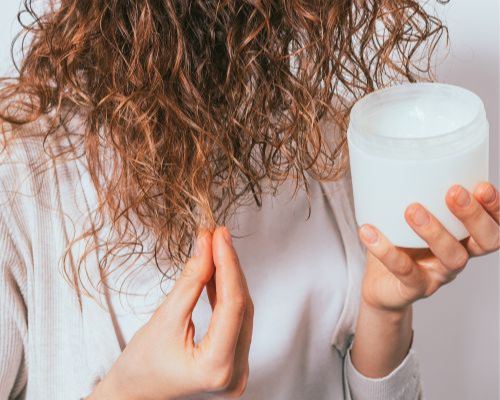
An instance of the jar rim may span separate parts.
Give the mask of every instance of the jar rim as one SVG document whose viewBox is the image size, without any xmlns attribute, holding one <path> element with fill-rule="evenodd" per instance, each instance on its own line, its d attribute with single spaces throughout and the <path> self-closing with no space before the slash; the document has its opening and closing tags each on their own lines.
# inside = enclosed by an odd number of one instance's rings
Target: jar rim
<svg viewBox="0 0 500 400">
<path fill-rule="evenodd" d="M 481 133 L 479 129 L 486 120 L 486 115 L 484 105 L 480 97 L 471 91 L 462 87 L 449 84 L 433 82 L 419 82 L 415 83 L 404 83 L 381 89 L 376 90 L 357 101 L 351 109 L 348 132 L 349 137 L 353 138 L 359 146 L 382 149 L 386 151 L 425 149 L 443 145 L 465 139 L 464 147 L 477 140 L 477 136 Z M 389 103 L 397 102 L 397 96 L 402 94 L 402 98 L 407 99 L 424 94 L 430 94 L 429 89 L 442 94 L 459 94 L 475 106 L 471 117 L 466 123 L 447 131 L 430 136 L 420 137 L 398 137 L 379 134 L 371 134 L 360 127 L 360 121 L 370 108 L 382 104 L 380 100 Z M 378 102 L 374 102 L 374 98 L 379 98 Z"/>
</svg>

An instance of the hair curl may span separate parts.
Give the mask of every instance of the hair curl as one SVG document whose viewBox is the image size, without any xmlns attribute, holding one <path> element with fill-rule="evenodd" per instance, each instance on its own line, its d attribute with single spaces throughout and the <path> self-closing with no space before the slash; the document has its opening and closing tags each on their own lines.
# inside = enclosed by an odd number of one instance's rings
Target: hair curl
<svg viewBox="0 0 500 400">
<path fill-rule="evenodd" d="M 287 178 L 307 188 L 306 173 L 319 180 L 337 179 L 346 171 L 345 130 L 348 113 L 355 100 L 376 89 L 400 81 L 433 80 L 431 56 L 439 40 L 447 31 L 439 19 L 427 12 L 419 1 L 409 0 L 174 0 L 62 0 L 50 3 L 48 9 L 38 16 L 31 1 L 25 0 L 25 10 L 34 20 L 23 26 L 22 36 L 25 50 L 15 78 L 4 82 L 1 90 L 2 118 L 18 127 L 50 113 L 54 128 L 63 126 L 69 115 L 78 114 L 82 119 L 84 156 L 99 197 L 99 211 L 108 214 L 119 233 L 115 245 L 106 244 L 106 254 L 100 259 L 102 271 L 106 269 L 106 258 L 121 247 L 133 245 L 143 251 L 140 226 L 152 234 L 155 240 L 150 253 L 156 257 L 164 249 L 175 267 L 183 264 L 189 256 L 193 237 L 200 225 L 223 224 L 236 206 L 249 199 L 260 206 L 266 177 L 273 191 Z M 320 121 L 331 118 L 339 128 L 334 138 L 327 138 L 320 128 Z M 111 149 L 116 168 L 110 169 L 101 162 L 103 145 Z M 95 234 L 95 225 L 87 234 Z M 327 144 L 334 139 L 333 148 Z"/>
</svg>

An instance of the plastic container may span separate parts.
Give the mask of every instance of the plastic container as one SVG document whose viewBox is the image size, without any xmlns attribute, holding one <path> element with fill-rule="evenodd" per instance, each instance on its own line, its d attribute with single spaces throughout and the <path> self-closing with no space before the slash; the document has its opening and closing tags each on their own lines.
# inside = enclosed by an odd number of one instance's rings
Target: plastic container
<svg viewBox="0 0 500 400">
<path fill-rule="evenodd" d="M 352 109 L 347 134 L 356 218 L 358 225 L 369 223 L 375 226 L 397 246 L 416 248 L 428 247 L 425 241 L 416 234 L 404 218 L 404 211 L 410 203 L 419 202 L 441 221 L 447 230 L 460 241 L 470 234 L 460 221 L 451 213 L 445 202 L 445 196 L 452 184 L 459 184 L 472 191 L 479 182 L 488 180 L 489 127 L 483 103 L 477 95 L 461 87 L 437 83 L 409 83 L 375 91 L 358 101 Z"/>
</svg>

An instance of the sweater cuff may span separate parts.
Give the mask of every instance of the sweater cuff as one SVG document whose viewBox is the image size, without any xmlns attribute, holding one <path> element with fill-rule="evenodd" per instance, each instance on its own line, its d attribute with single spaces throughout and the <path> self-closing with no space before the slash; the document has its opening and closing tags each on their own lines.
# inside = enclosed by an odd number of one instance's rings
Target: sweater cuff
<svg viewBox="0 0 500 400">
<path fill-rule="evenodd" d="M 389 375 L 381 378 L 370 378 L 363 375 L 354 367 L 350 355 L 350 347 L 345 358 L 345 375 L 351 400 L 415 400 L 422 399 L 422 393 L 419 366 L 417 357 L 412 347 L 407 355 L 397 368 L 392 371 Z"/>
</svg>

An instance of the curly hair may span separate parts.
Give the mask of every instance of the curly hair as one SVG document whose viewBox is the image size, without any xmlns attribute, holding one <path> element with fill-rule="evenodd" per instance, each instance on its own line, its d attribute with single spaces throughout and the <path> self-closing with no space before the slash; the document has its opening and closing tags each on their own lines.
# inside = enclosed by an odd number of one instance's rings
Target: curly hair
<svg viewBox="0 0 500 400">
<path fill-rule="evenodd" d="M 133 245 L 144 251 L 140 233 L 146 230 L 154 236 L 153 257 L 165 250 L 174 268 L 182 265 L 190 255 L 193 238 L 200 226 L 223 224 L 235 209 L 246 201 L 261 203 L 263 193 L 290 179 L 307 190 L 306 173 L 317 180 L 335 180 L 342 176 L 347 169 L 346 126 L 349 112 L 355 100 L 378 88 L 402 81 L 432 80 L 432 53 L 447 31 L 440 19 L 428 12 L 420 1 L 408 0 L 106 0 L 70 0 L 50 1 L 43 13 L 36 13 L 31 1 L 25 0 L 24 9 L 32 18 L 17 38 L 23 40 L 24 53 L 14 78 L 4 80 L 0 93 L 2 102 L 1 117 L 14 126 L 21 126 L 50 113 L 54 128 L 63 126 L 68 115 L 78 114 L 82 117 L 84 156 L 99 197 L 98 211 L 109 216 L 119 233 L 115 244 L 106 244 L 107 253 L 100 259 L 101 269 L 106 270 L 106 258 L 121 247 Z M 103 145 L 111 149 L 116 168 L 110 170 L 101 161 Z M 320 125 L 326 119 L 332 120 L 339 129 L 325 132 Z M 96 226 L 85 235 L 95 235 Z"/>
</svg>

